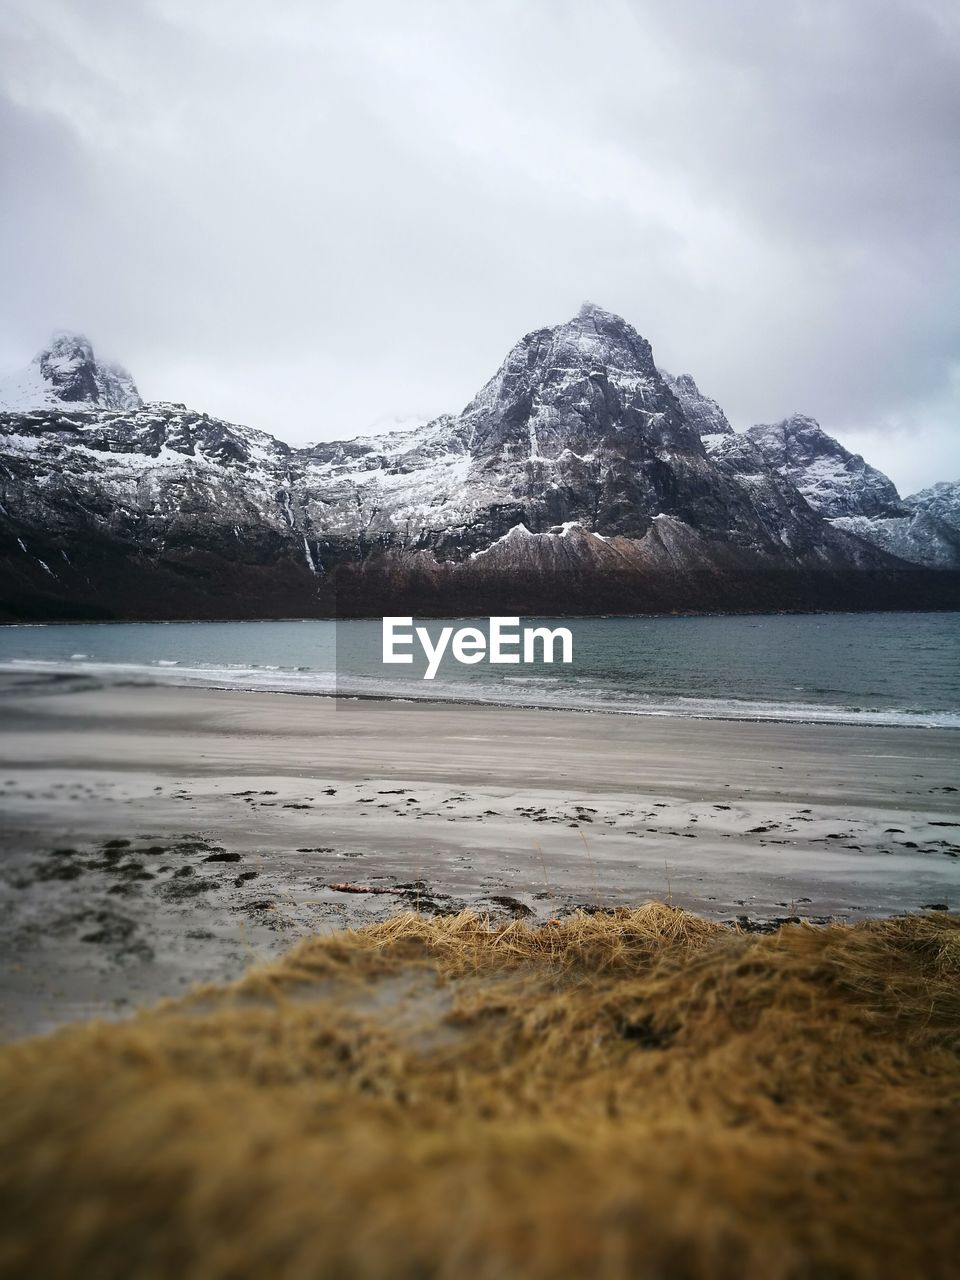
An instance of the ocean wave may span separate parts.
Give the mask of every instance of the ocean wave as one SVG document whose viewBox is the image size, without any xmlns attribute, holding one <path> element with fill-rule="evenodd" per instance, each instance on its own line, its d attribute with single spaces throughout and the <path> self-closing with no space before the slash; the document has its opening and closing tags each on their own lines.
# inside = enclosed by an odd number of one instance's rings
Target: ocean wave
<svg viewBox="0 0 960 1280">
<path fill-rule="evenodd" d="M 508 678 L 504 681 L 426 681 L 341 674 L 333 670 L 273 667 L 251 664 L 118 663 L 80 660 L 14 658 L 0 661 L 0 672 L 47 674 L 82 674 L 109 684 L 138 684 L 345 697 L 465 703 L 537 709 L 662 717 L 960 729 L 960 709 L 896 708 L 780 700 L 747 699 L 727 696 L 688 696 L 616 689 L 581 676 L 574 685 L 551 677 Z"/>
<path fill-rule="evenodd" d="M 501 678 L 504 683 L 508 683 L 538 685 L 554 685 L 560 682 L 560 677 L 556 676 L 503 676 Z"/>
</svg>

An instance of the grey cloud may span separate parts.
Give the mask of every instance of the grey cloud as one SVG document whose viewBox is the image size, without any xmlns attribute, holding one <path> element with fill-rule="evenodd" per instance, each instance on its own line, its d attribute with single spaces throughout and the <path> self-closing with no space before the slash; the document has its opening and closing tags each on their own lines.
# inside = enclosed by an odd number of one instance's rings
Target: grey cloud
<svg viewBox="0 0 960 1280">
<path fill-rule="evenodd" d="M 960 19 L 951 0 L 786 0 L 782 3 L 629 0 L 352 3 L 149 0 L 6 0 L 0 19 L 2 46 L 0 261 L 7 303 L 0 326 L 0 364 L 23 362 L 56 326 L 78 327 L 134 371 L 146 396 L 181 399 L 298 442 L 355 433 L 383 415 L 459 410 L 524 330 L 566 319 L 586 297 L 622 313 L 648 337 L 665 367 L 690 370 L 739 426 L 804 410 L 890 471 L 904 490 L 960 472 L 960 234 L 955 213 L 960 195 Z"/>
</svg>

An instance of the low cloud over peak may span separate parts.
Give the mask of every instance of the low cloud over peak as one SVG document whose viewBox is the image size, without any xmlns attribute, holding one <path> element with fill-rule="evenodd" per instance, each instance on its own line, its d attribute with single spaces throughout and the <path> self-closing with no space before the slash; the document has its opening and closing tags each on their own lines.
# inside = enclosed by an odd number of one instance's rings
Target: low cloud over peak
<svg viewBox="0 0 960 1280">
<path fill-rule="evenodd" d="M 2 18 L 0 154 L 7 178 L 0 241 L 5 288 L 0 364 L 22 366 L 60 325 L 84 331 L 133 370 L 145 396 L 177 398 L 299 441 L 346 436 L 386 414 L 456 412 L 474 395 L 521 333 L 574 316 L 583 298 L 598 298 L 651 341 L 658 364 L 690 372 L 739 427 L 805 411 L 908 489 L 960 474 L 960 243 L 955 139 L 960 118 L 960 16 L 948 0 L 712 5 L 706 1 L 600 0 L 596 5 L 329 4 L 282 0 L 266 9 L 243 0 L 95 2 L 80 9 L 64 0 L 8 0 Z"/>
</svg>

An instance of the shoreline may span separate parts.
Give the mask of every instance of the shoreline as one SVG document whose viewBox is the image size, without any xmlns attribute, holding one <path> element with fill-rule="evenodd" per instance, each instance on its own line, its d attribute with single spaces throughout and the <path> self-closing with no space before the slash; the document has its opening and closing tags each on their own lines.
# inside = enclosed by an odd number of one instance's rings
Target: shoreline
<svg viewBox="0 0 960 1280">
<path fill-rule="evenodd" d="M 960 612 L 960 605 L 942 605 L 919 609 L 911 607 L 882 609 L 855 609 L 697 610 L 678 610 L 645 612 L 557 613 L 523 613 L 516 615 L 521 619 L 545 618 L 564 620 L 703 618 L 717 617 L 876 616 L 911 614 L 936 614 Z M 294 622 L 330 622 L 381 621 L 383 614 L 371 613 L 343 615 L 335 613 L 321 616 L 309 615 L 286 615 L 255 617 L 161 617 L 153 618 L 83 617 L 40 619 L 0 619 L 0 627 L 22 627 L 118 625 L 185 625 Z M 426 621 L 474 621 L 491 616 L 488 612 L 456 614 L 438 612 L 413 614 L 416 619 Z"/>
<path fill-rule="evenodd" d="M 631 716 L 592 716 L 478 704 L 298 696 L 162 686 L 55 687 L 0 681 L 1 955 L 6 964 L 0 1038 L 94 1014 L 116 1016 L 200 982 L 233 980 L 254 960 L 268 959 L 301 938 L 386 919 L 400 908 L 438 914 L 464 909 L 536 924 L 571 913 L 663 899 L 706 918 L 764 930 L 790 919 L 853 920 L 950 908 L 960 900 L 960 737 L 948 730 Z"/>
<path fill-rule="evenodd" d="M 397 692 L 334 691 L 305 688 L 273 688 L 261 686 L 152 678 L 134 679 L 130 676 L 105 674 L 103 668 L 121 669 L 124 664 L 92 663 L 88 670 L 66 661 L 16 659 L 0 664 L 0 684 L 13 682 L 18 675 L 48 677 L 49 682 L 86 679 L 103 688 L 181 689 L 267 696 L 275 695 L 327 699 L 335 701 L 359 701 L 489 708 L 504 711 L 546 712 L 559 714 L 598 715 L 636 719 L 671 719 L 726 723 L 828 726 L 897 730 L 908 729 L 960 732 L 960 711 L 917 711 L 913 719 L 907 718 L 907 713 L 889 712 L 891 716 L 901 714 L 901 719 L 868 719 L 863 717 L 874 715 L 881 717 L 887 714 L 881 710 L 835 716 L 752 715 L 679 710 L 671 705 L 656 709 L 630 708 L 619 706 L 558 705 L 542 702 L 498 701 L 488 698 L 473 698 Z M 952 721 L 924 723 L 923 717 L 957 717 Z M 158 669 L 176 673 L 179 663 Z M 738 699 L 718 699 L 712 701 L 727 705 Z M 795 704 L 813 709 L 816 704 Z M 149 671 L 145 663 L 138 671 Z"/>
</svg>

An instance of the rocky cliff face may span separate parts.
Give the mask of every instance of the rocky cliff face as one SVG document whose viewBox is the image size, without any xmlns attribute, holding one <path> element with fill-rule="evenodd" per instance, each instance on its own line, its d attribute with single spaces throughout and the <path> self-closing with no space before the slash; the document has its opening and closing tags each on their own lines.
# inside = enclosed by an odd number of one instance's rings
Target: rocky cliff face
<svg viewBox="0 0 960 1280">
<path fill-rule="evenodd" d="M 308 514 L 340 537 L 362 536 L 391 548 L 429 548 L 445 559 L 457 560 L 486 547 L 520 524 L 535 533 L 574 519 L 602 532 L 641 536 L 662 506 L 660 474 L 667 456 L 695 469 L 706 461 L 702 443 L 654 366 L 649 344 L 622 320 L 588 304 L 569 323 L 528 334 L 511 350 L 500 369 L 458 416 L 441 418 L 411 433 L 351 445 L 322 445 L 301 454 L 307 482 L 327 506 L 332 491 L 338 506 L 333 524 L 316 505 Z"/>
<path fill-rule="evenodd" d="M 745 434 L 758 450 L 766 464 L 793 483 L 814 510 L 826 517 L 861 515 L 871 517 L 903 514 L 903 508 L 895 486 L 883 473 L 867 464 L 860 455 L 852 454 L 826 433 L 814 419 L 799 414 L 775 424 L 753 426 Z"/>
<path fill-rule="evenodd" d="M 842 518 L 907 518 L 891 483 L 805 420 L 735 435 L 721 410 L 686 376 L 671 379 L 657 371 L 649 344 L 623 319 L 588 304 L 570 322 L 529 334 L 515 345 L 498 371 L 461 413 L 383 435 L 295 450 L 267 435 L 170 404 L 143 405 L 129 376 L 98 364 L 85 340 L 62 338 L 33 363 L 49 399 L 25 408 L 19 399 L 0 418 L 0 617 L 231 617 L 380 613 L 593 612 L 938 605 L 958 596 L 952 578 L 926 574 L 880 548 L 881 537 L 838 526 Z M 849 504 L 834 517 L 846 484 Z"/>
<path fill-rule="evenodd" d="M 835 518 L 832 522 L 836 527 L 855 534 L 906 560 L 922 565 L 939 568 L 960 568 L 960 482 L 941 482 L 928 489 L 902 499 L 903 515 L 866 517 L 859 515 Z"/>
<path fill-rule="evenodd" d="M 96 359 L 90 341 L 79 334 L 58 333 L 49 346 L 38 354 L 27 369 L 0 379 L 0 407 L 14 411 L 27 411 L 45 408 L 90 406 L 102 409 L 135 410 L 141 407 L 142 401 L 131 375 L 119 365 L 105 363 Z"/>
<path fill-rule="evenodd" d="M 705 446 L 709 448 L 717 438 L 733 434 L 733 429 L 726 416 L 716 401 L 703 394 L 690 374 L 684 374 L 674 377 L 661 370 L 661 376 L 678 401 L 687 420 L 695 427 Z"/>
<path fill-rule="evenodd" d="M 860 516 L 836 517 L 831 522 L 835 528 L 858 537 L 908 562 L 924 567 L 955 570 L 960 567 L 960 531 L 951 528 L 927 512 L 918 511 L 900 516 Z"/>
<path fill-rule="evenodd" d="M 904 503 L 911 511 L 927 513 L 955 531 L 960 532 L 960 480 L 951 482 L 941 482 L 904 499 Z"/>
<path fill-rule="evenodd" d="M 313 530 L 325 533 L 331 552 L 363 543 L 368 551 L 428 550 L 444 561 L 458 562 L 491 546 L 516 527 L 538 535 L 572 524 L 608 537 L 644 538 L 658 516 L 671 516 L 724 543 L 788 561 L 816 547 L 817 557 L 836 555 L 842 562 L 863 552 L 854 544 L 842 546 L 794 488 L 761 461 L 758 475 L 747 483 L 734 469 L 713 461 L 704 446 L 697 423 L 718 406 L 700 395 L 691 379 L 672 380 L 687 393 L 680 399 L 655 366 L 649 344 L 620 318 L 588 304 L 567 324 L 529 334 L 512 349 L 500 369 L 459 416 L 442 418 L 405 434 L 296 451 L 294 490 L 306 500 L 301 513 Z"/>
<path fill-rule="evenodd" d="M 716 436 L 708 438 L 708 448 L 715 460 L 724 460 L 739 474 L 749 474 L 763 464 L 794 485 L 815 511 L 825 517 L 835 528 L 858 537 L 907 562 L 931 568 L 960 569 L 960 483 L 944 484 L 902 500 L 891 480 L 824 432 L 814 419 L 796 415 L 777 424 L 756 426 L 735 437 Z"/>
</svg>

